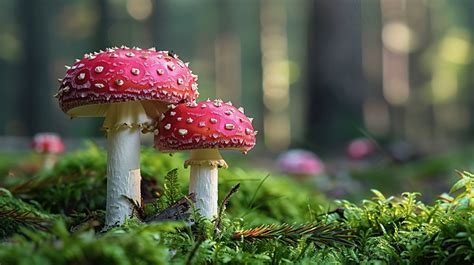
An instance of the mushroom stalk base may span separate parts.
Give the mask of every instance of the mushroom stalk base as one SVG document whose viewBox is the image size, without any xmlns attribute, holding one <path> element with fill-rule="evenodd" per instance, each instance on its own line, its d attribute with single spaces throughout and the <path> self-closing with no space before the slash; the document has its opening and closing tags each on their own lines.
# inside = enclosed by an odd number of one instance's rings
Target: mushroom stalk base
<svg viewBox="0 0 474 265">
<path fill-rule="evenodd" d="M 56 155 L 51 153 L 50 153 L 43 155 L 43 170 L 49 170 L 53 169 L 57 161 Z"/>
<path fill-rule="evenodd" d="M 218 208 L 218 171 L 217 166 L 207 165 L 191 165 L 190 170 L 190 180 L 189 193 L 196 193 L 196 204 L 195 202 L 196 209 L 198 209 L 201 215 L 209 219 L 211 219 L 217 216 Z"/>
<path fill-rule="evenodd" d="M 218 149 L 203 149 L 191 151 L 191 158 L 185 162 L 185 166 L 190 165 L 190 180 L 189 193 L 196 193 L 196 207 L 204 217 L 211 219 L 217 216 L 218 210 L 218 167 L 227 167 L 227 165 L 219 153 Z"/>
<path fill-rule="evenodd" d="M 140 185 L 141 181 L 140 168 L 140 129 L 138 125 L 133 124 L 132 126 L 114 126 L 109 129 L 107 133 L 107 193 L 106 216 L 106 228 L 123 224 L 124 220 L 132 215 L 133 211 L 133 207 L 126 198 L 130 198 L 139 204 L 141 203 L 141 198 Z M 117 115 L 114 117 L 106 117 L 114 119 L 118 124 L 121 121 L 135 120 L 133 111 L 123 111 L 121 112 L 109 112 Z"/>
</svg>

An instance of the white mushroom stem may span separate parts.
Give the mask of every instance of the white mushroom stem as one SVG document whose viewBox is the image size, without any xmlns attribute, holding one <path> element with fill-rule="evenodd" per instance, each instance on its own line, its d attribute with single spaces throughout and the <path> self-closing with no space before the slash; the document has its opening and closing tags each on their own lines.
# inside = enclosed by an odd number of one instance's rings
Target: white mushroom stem
<svg viewBox="0 0 474 265">
<path fill-rule="evenodd" d="M 140 125 L 146 124 L 148 119 L 144 111 L 139 102 L 128 102 L 126 103 L 114 103 L 110 105 L 104 123 L 104 127 L 107 131 L 107 193 L 106 216 L 106 227 L 109 227 L 123 224 L 124 220 L 132 215 L 134 209 L 126 197 L 140 204 L 141 200 L 140 183 L 141 183 L 140 166 Z"/>
<path fill-rule="evenodd" d="M 56 154 L 52 153 L 47 153 L 43 155 L 42 168 L 44 170 L 49 170 L 53 169 L 57 161 L 57 159 Z"/>
<path fill-rule="evenodd" d="M 218 212 L 218 167 L 227 167 L 227 165 L 219 153 L 218 149 L 200 149 L 198 150 L 192 150 L 190 159 L 185 162 L 185 167 L 190 166 L 190 178 L 189 193 L 196 193 L 196 207 L 199 211 L 201 215 L 207 218 L 212 219 L 216 217 Z"/>
</svg>

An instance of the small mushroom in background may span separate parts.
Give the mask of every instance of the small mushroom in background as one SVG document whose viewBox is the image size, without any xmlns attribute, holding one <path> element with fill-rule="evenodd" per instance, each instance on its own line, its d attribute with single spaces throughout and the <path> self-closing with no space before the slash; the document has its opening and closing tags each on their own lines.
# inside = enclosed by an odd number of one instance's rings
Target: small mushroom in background
<svg viewBox="0 0 474 265">
<path fill-rule="evenodd" d="M 299 149 L 295 149 L 284 152 L 280 155 L 277 160 L 277 165 L 280 170 L 285 173 L 293 177 L 297 180 L 301 181 L 311 176 L 321 175 L 326 171 L 325 166 L 322 160 L 318 156 L 313 153 L 309 151 Z"/>
<path fill-rule="evenodd" d="M 63 153 L 65 149 L 64 143 L 59 135 L 54 133 L 37 133 L 33 138 L 32 145 L 32 149 L 36 152 L 42 154 L 42 170 L 49 170 L 53 168 L 57 161 L 57 155 Z"/>
<path fill-rule="evenodd" d="M 192 102 L 175 105 L 170 105 L 170 109 L 160 117 L 159 128 L 159 134 L 155 136 L 155 147 L 162 152 L 174 152 L 185 150 L 191 150 L 190 160 L 185 161 L 185 167 L 190 166 L 190 180 L 189 193 L 196 193 L 196 207 L 203 216 L 211 219 L 217 215 L 218 207 L 218 167 L 227 168 L 227 164 L 220 154 L 219 150 L 238 150 L 245 154 L 254 147 L 257 133 L 252 126 L 251 120 L 244 113 L 243 107 L 238 109 L 228 103 L 224 103 L 220 100 L 209 101 L 203 102 Z"/>
<path fill-rule="evenodd" d="M 347 145 L 346 152 L 347 157 L 351 160 L 362 160 L 369 157 L 375 153 L 376 149 L 374 142 L 369 139 L 365 138 L 358 138 L 353 140 Z"/>
<path fill-rule="evenodd" d="M 141 200 L 140 187 L 140 131 L 145 132 L 155 131 L 154 121 L 166 107 L 170 103 L 175 103 L 195 100 L 198 95 L 197 86 L 197 76 L 190 71 L 187 63 L 183 63 L 176 55 L 165 51 L 157 51 L 153 48 L 146 50 L 122 46 L 121 48 L 111 48 L 91 54 L 85 54 L 83 59 L 77 60 L 71 67 L 66 66 L 67 70 L 64 79 L 59 79 L 60 87 L 57 96 L 61 109 L 71 117 L 105 117 L 103 128 L 107 135 L 107 189 L 106 228 L 123 223 L 126 217 L 131 216 L 133 209 L 125 196 L 140 204 Z"/>
</svg>

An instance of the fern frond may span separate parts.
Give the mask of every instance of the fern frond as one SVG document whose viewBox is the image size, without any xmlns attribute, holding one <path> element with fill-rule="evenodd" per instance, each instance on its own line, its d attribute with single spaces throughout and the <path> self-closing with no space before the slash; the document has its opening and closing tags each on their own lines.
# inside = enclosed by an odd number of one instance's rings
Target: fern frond
<svg viewBox="0 0 474 265">
<path fill-rule="evenodd" d="M 179 198 L 184 197 L 181 193 L 180 187 L 178 179 L 178 169 L 175 168 L 167 173 L 165 177 L 164 186 L 164 194 L 163 194 L 167 200 L 168 204 L 168 206 L 172 205 L 177 202 Z"/>
</svg>

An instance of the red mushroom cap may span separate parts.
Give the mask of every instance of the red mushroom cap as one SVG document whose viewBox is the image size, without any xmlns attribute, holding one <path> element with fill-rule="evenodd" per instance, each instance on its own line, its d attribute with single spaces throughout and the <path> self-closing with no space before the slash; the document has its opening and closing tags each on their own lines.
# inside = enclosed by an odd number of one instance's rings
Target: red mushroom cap
<svg viewBox="0 0 474 265">
<path fill-rule="evenodd" d="M 294 149 L 284 153 L 279 156 L 277 163 L 279 168 L 284 172 L 289 174 L 300 175 L 317 175 L 322 174 L 325 170 L 325 166 L 323 161 L 315 154 L 309 151 L 298 149 Z"/>
<path fill-rule="evenodd" d="M 58 154 L 64 152 L 65 147 L 63 142 L 59 135 L 52 133 L 39 133 L 34 136 L 32 143 L 32 147 L 36 152 L 43 153 L 47 153 Z"/>
<path fill-rule="evenodd" d="M 205 102 L 190 102 L 177 105 L 170 105 L 169 110 L 161 116 L 159 124 L 159 134 L 155 136 L 155 147 L 161 151 L 168 152 L 182 150 L 209 149 L 234 149 L 246 152 L 254 147 L 256 140 L 256 132 L 253 127 L 251 121 L 243 112 L 243 108 L 237 109 L 229 103 L 224 103 L 220 100 L 211 101 L 209 100 Z"/>
<path fill-rule="evenodd" d="M 360 160 L 368 157 L 374 153 L 376 148 L 375 147 L 374 143 L 369 139 L 363 138 L 359 138 L 351 141 L 348 145 L 346 149 L 346 153 L 349 158 L 349 159 L 356 160 Z"/>
<path fill-rule="evenodd" d="M 121 47 L 123 48 L 109 48 L 105 51 L 92 54 L 86 54 L 83 58 L 67 69 L 65 79 L 59 79 L 61 84 L 57 95 L 61 109 L 69 114 L 72 109 L 96 104 L 142 100 L 155 100 L 170 103 L 175 103 L 195 100 L 198 95 L 197 86 L 197 76 L 193 75 L 187 64 L 178 59 L 177 55 L 164 51 L 157 51 L 153 48 L 146 50 L 135 48 Z M 74 111 L 74 115 L 80 116 L 88 111 Z M 86 115 L 92 116 L 90 112 Z"/>
</svg>

